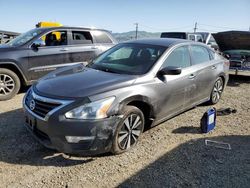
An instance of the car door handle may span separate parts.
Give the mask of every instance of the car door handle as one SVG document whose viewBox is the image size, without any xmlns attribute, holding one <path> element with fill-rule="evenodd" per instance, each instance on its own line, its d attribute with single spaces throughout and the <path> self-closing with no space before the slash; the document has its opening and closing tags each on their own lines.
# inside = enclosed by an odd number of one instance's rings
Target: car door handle
<svg viewBox="0 0 250 188">
<path fill-rule="evenodd" d="M 211 68 L 212 70 L 216 69 L 216 66 L 214 64 Z"/>
<path fill-rule="evenodd" d="M 69 51 L 69 49 L 67 48 L 64 48 L 60 49 L 60 51 Z"/>
<path fill-rule="evenodd" d="M 91 49 L 97 49 L 97 47 L 91 47 Z"/>
<path fill-rule="evenodd" d="M 191 79 L 193 79 L 197 76 L 193 74 L 191 74 L 191 76 L 190 74 L 188 78 Z"/>
</svg>

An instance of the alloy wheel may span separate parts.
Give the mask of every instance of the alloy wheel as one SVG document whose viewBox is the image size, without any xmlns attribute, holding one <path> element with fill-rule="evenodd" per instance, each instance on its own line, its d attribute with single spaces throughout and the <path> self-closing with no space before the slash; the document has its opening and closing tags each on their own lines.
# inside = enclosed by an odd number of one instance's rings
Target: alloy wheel
<svg viewBox="0 0 250 188">
<path fill-rule="evenodd" d="M 212 95 L 212 99 L 214 103 L 216 103 L 220 100 L 223 89 L 223 81 L 220 79 L 218 79 L 215 84 L 213 90 Z"/>
<path fill-rule="evenodd" d="M 141 117 L 137 114 L 130 114 L 124 121 L 122 126 L 118 134 L 118 143 L 119 147 L 123 150 L 126 150 L 135 145 L 139 137 L 139 136 L 142 132 L 143 123 Z"/>
<path fill-rule="evenodd" d="M 15 88 L 15 83 L 13 79 L 13 78 L 8 75 L 4 74 L 0 74 L 0 95 L 7 95 L 11 93 Z"/>
</svg>

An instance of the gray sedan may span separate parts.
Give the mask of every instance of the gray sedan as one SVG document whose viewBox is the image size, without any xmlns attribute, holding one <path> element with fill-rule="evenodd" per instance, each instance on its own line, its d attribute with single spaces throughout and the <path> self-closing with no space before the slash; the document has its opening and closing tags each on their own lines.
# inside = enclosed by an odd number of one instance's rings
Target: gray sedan
<svg viewBox="0 0 250 188">
<path fill-rule="evenodd" d="M 98 57 L 86 67 L 80 65 L 64 68 L 51 73 L 38 81 L 27 93 L 23 101 L 26 119 L 26 126 L 39 141 L 46 146 L 67 153 L 96 154 L 110 151 L 117 155 L 135 146 L 143 130 L 156 125 L 184 111 L 204 102 L 214 104 L 218 102 L 227 83 L 228 79 L 229 62 L 206 45 L 185 40 L 171 39 L 148 39 L 146 40 L 139 40 L 118 44 Z"/>
</svg>

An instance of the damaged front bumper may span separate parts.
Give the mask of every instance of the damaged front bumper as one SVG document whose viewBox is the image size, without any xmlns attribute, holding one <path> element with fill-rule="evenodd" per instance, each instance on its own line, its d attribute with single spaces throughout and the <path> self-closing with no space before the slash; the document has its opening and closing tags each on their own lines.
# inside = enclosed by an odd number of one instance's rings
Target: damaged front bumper
<svg viewBox="0 0 250 188">
<path fill-rule="evenodd" d="M 57 150 L 64 153 L 73 154 L 92 155 L 109 152 L 112 146 L 112 142 L 116 128 L 120 120 L 119 116 L 114 116 L 100 120 L 70 120 L 61 115 L 52 115 L 46 120 L 41 119 L 36 117 L 29 109 L 25 104 L 24 109 L 26 125 L 27 128 L 38 141 L 48 148 Z"/>
</svg>

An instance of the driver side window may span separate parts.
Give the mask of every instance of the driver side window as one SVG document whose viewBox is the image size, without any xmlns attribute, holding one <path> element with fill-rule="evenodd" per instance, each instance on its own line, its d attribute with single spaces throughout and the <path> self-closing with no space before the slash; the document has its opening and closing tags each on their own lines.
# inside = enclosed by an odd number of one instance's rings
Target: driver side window
<svg viewBox="0 0 250 188">
<path fill-rule="evenodd" d="M 184 46 L 177 48 L 171 52 L 171 53 L 167 58 L 163 64 L 162 68 L 169 67 L 167 66 L 172 66 L 184 68 L 189 67 L 191 64 L 190 59 L 190 55 L 188 46 Z"/>
<path fill-rule="evenodd" d="M 38 47 L 53 46 L 67 45 L 67 32 L 65 31 L 55 31 L 48 33 L 40 38 L 33 43 Z"/>
</svg>

